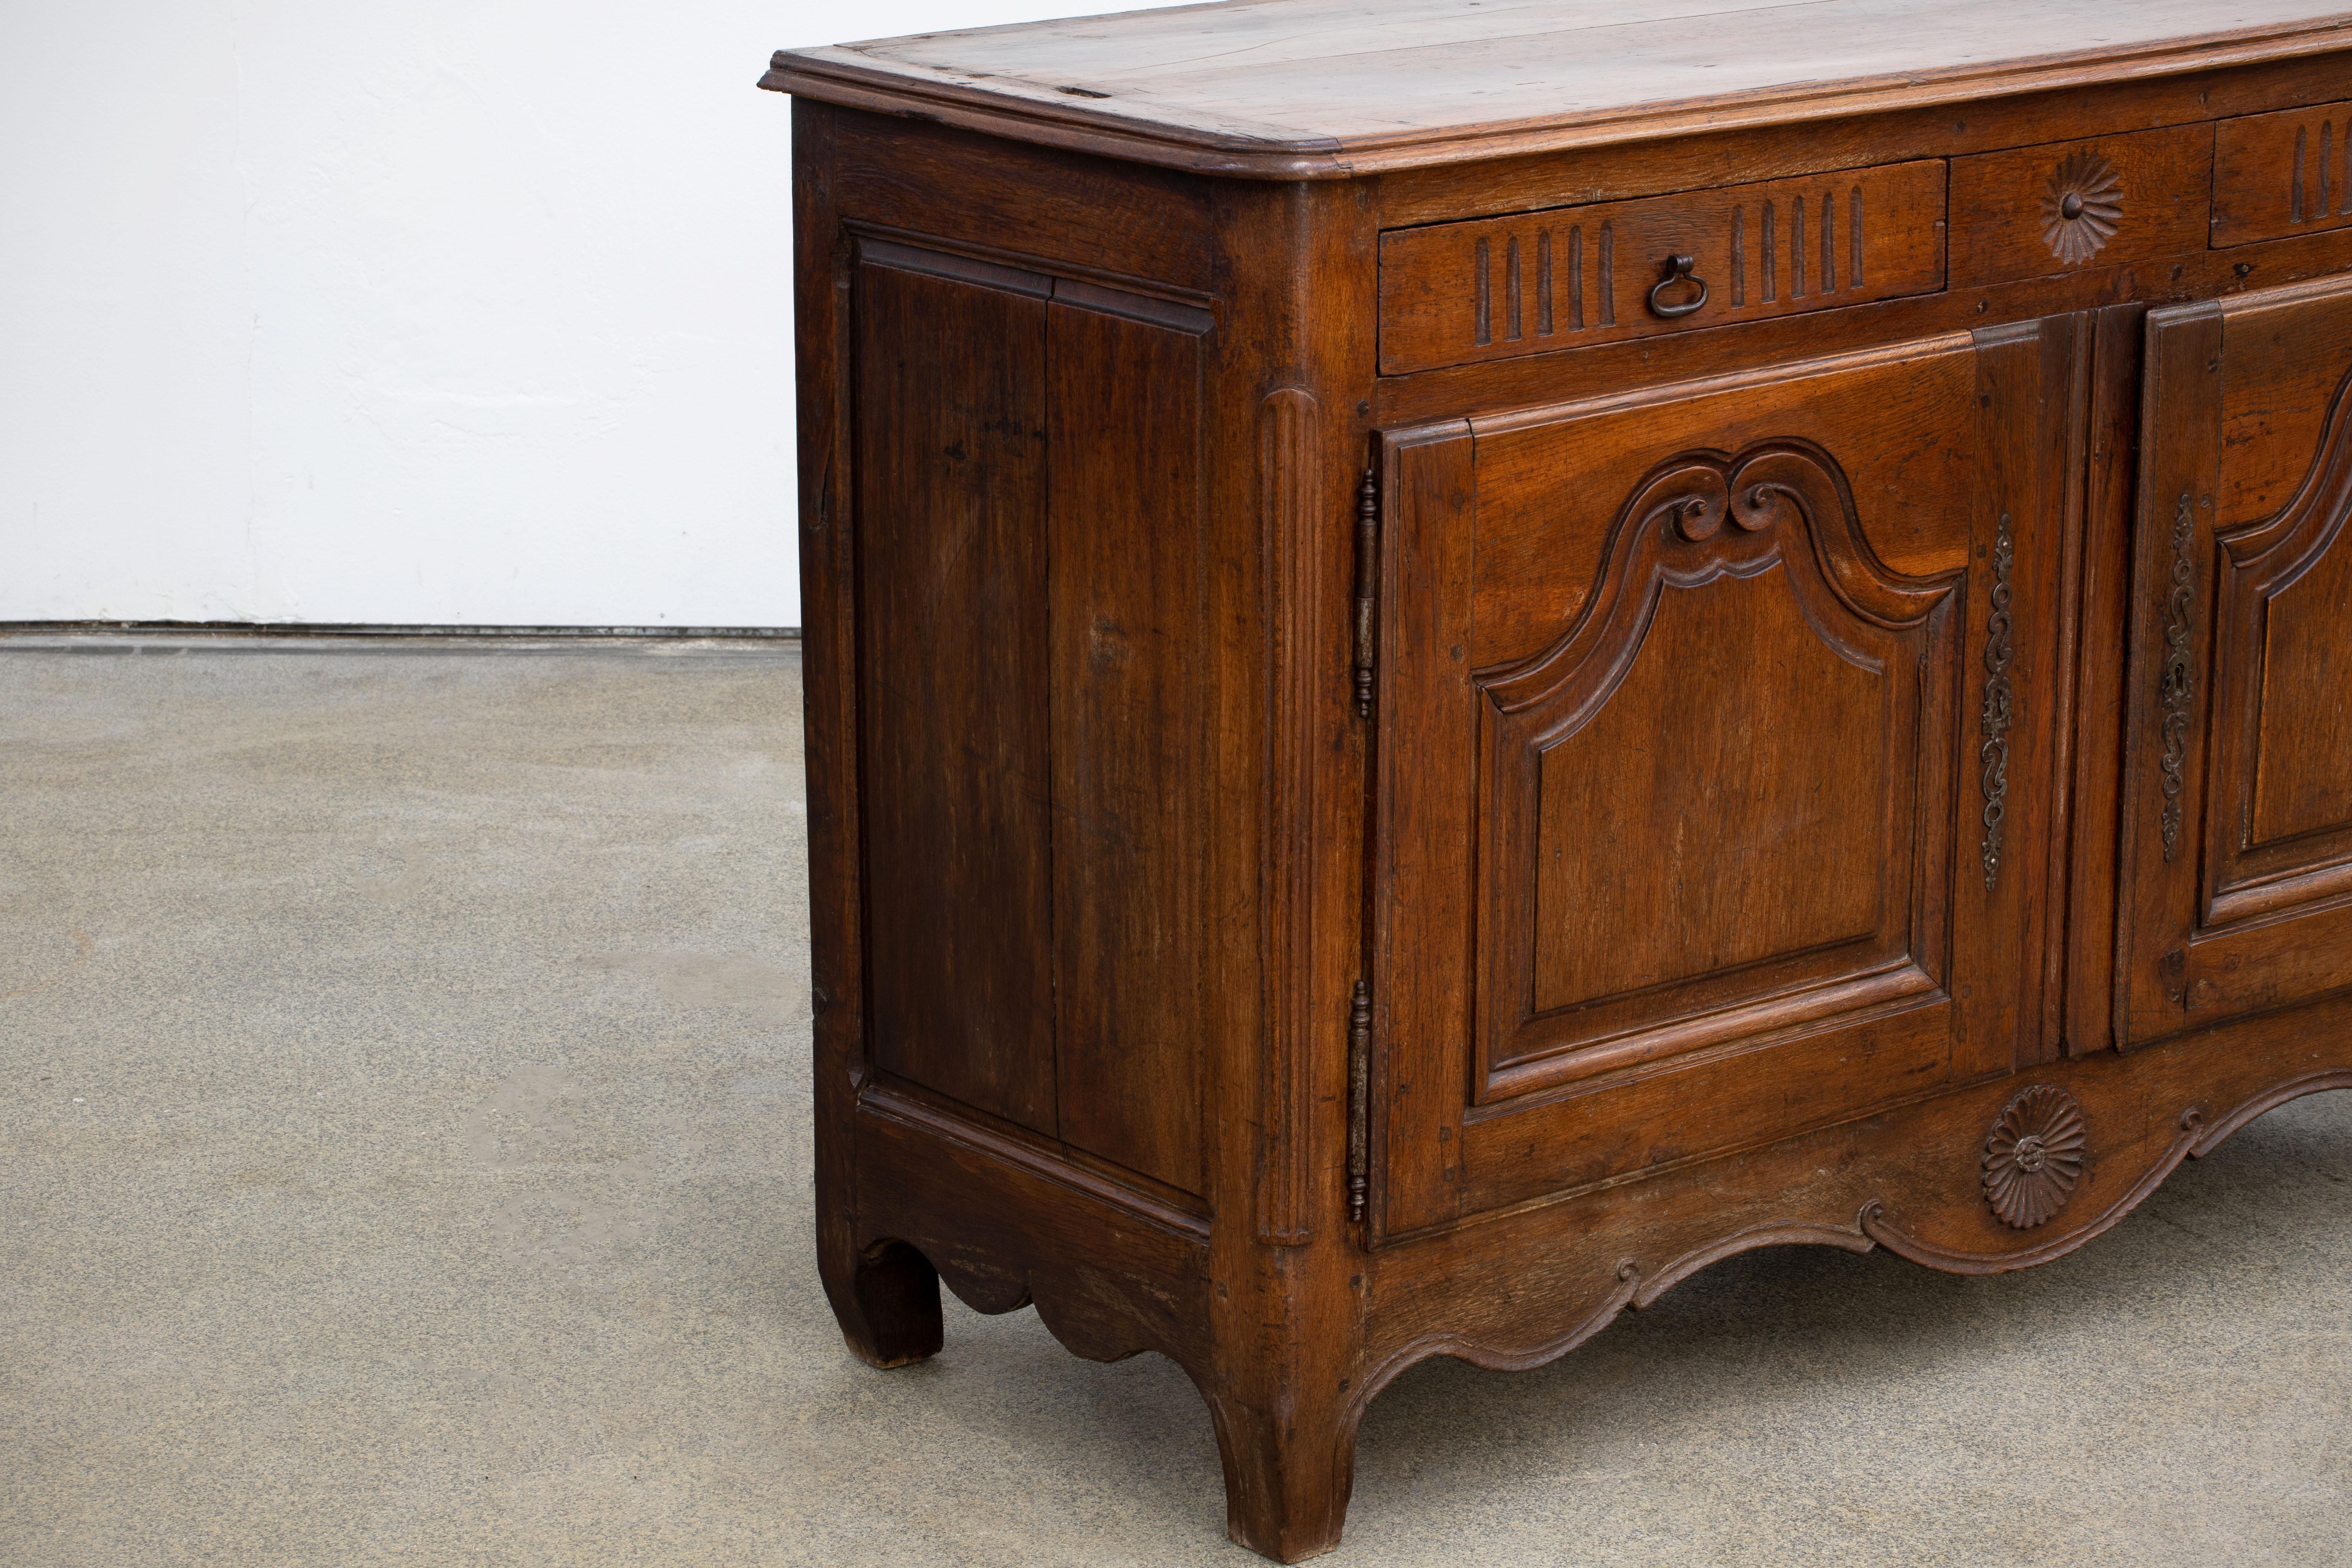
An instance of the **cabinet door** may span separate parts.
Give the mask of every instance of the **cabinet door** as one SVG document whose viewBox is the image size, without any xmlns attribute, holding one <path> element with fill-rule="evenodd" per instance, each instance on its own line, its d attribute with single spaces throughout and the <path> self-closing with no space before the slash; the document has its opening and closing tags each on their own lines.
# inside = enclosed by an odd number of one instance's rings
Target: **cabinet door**
<svg viewBox="0 0 2352 1568">
<path fill-rule="evenodd" d="M 2352 502 L 2352 280 L 2336 279 L 2150 314 L 2141 469 L 2135 521 L 2134 621 L 2127 721 L 2117 994 L 2119 1037 L 2137 1045 L 2219 1019 L 2293 1004 L 2352 985 L 2352 546 L 2342 538 Z"/>
<path fill-rule="evenodd" d="M 2039 1057 L 2040 894 L 2048 854 L 2059 496 L 2075 325 L 2071 318 L 1515 416 L 1392 434 L 1387 447 L 1373 947 L 1378 1225 L 1385 1235 L 1781 1137 Z"/>
</svg>

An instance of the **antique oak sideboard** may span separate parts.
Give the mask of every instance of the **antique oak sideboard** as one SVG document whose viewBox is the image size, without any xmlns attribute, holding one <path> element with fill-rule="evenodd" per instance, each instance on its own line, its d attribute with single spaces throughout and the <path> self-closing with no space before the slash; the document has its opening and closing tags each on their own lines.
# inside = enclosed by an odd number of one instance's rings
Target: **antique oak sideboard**
<svg viewBox="0 0 2352 1568">
<path fill-rule="evenodd" d="M 1430 1355 L 1532 1367 L 1733 1252 L 1811 1242 L 1979 1274 L 2052 1260 L 2118 1223 L 2175 1168 L 2289 1098 L 2352 1082 L 2352 21 L 2304 0 L 1998 0 L 1248 1 L 781 53 L 762 85 L 792 93 L 822 1275 L 851 1349 L 888 1367 L 940 1347 L 940 1279 L 984 1312 L 1028 1304 L 1080 1355 L 1168 1354 L 1202 1389 L 1222 1448 L 1233 1537 L 1286 1562 L 1338 1542 L 1360 1415 L 1390 1378 Z"/>
</svg>

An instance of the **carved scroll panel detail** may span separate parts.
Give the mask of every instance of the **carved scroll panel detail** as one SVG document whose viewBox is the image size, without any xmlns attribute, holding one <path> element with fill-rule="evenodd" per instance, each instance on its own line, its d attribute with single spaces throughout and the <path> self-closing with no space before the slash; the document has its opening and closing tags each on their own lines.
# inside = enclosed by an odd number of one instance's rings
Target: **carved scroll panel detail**
<svg viewBox="0 0 2352 1568">
<path fill-rule="evenodd" d="M 1942 959 L 1935 900 L 1951 835 L 1933 831 L 1956 759 L 1948 719 L 1955 581 L 1899 578 L 1882 567 L 1863 540 L 1847 482 L 1832 456 L 1812 443 L 1781 439 L 1737 453 L 1691 452 L 1657 466 L 1619 510 L 1601 580 L 1572 628 L 1545 655 L 1483 680 L 1482 820 L 1486 821 L 1479 1002 L 1488 1094 L 1587 1075 L 1935 988 Z"/>
</svg>

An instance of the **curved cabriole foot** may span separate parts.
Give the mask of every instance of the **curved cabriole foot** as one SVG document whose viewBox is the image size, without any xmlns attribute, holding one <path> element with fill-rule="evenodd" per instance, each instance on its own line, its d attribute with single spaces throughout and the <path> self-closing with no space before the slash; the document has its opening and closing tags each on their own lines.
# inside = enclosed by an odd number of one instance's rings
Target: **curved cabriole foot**
<svg viewBox="0 0 2352 1568">
<path fill-rule="evenodd" d="M 848 1348 L 862 1360 L 877 1368 L 893 1368 L 926 1359 L 939 1352 L 944 1341 L 938 1273 L 923 1254 L 906 1243 L 890 1239 L 863 1249 L 838 1269 L 824 1268 L 826 1290 Z"/>
<path fill-rule="evenodd" d="M 1356 1432 L 1360 1405 L 1330 1401 L 1310 1410 L 1300 1404 L 1281 1412 L 1270 1412 L 1203 1390 L 1213 1420 L 1225 1481 L 1228 1534 L 1234 1542 L 1281 1563 L 1295 1563 L 1332 1551 L 1339 1544 L 1351 1489 Z"/>
</svg>

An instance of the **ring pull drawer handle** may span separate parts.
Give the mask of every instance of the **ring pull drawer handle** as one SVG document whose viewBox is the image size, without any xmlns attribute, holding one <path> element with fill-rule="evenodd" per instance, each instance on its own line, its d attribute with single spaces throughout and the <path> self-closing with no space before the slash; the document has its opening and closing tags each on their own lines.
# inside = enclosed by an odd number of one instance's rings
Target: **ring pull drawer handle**
<svg viewBox="0 0 2352 1568">
<path fill-rule="evenodd" d="M 1688 254 L 1669 257 L 1664 264 L 1664 276 L 1650 290 L 1647 297 L 1648 309 L 1661 319 L 1675 319 L 1695 313 L 1707 302 L 1708 291 L 1706 282 L 1692 274 L 1696 259 Z M 1680 285 L 1696 289 L 1696 293 L 1685 300 L 1669 304 L 1661 297 Z"/>
</svg>

